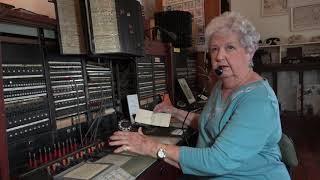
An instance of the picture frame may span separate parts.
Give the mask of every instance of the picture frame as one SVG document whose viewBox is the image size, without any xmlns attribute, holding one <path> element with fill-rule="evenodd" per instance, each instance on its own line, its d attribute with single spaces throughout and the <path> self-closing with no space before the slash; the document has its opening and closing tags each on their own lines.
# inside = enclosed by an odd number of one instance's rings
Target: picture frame
<svg viewBox="0 0 320 180">
<path fill-rule="evenodd" d="M 310 5 L 297 7 L 291 8 L 290 13 L 290 27 L 291 31 L 297 31 L 315 29 L 319 29 L 320 27 L 320 3 L 318 4 Z"/>
<path fill-rule="evenodd" d="M 80 0 L 72 0 L 68 1 L 56 1 L 55 6 L 57 16 L 58 24 L 58 28 L 59 34 L 58 32 L 60 50 L 61 54 L 68 55 L 78 55 L 87 53 L 87 48 L 85 42 L 85 33 L 83 30 L 84 23 L 81 20 L 82 16 L 80 6 Z"/>
<path fill-rule="evenodd" d="M 288 0 L 261 0 L 261 16 L 266 17 L 271 16 L 275 16 L 284 15 L 288 14 L 287 1 Z"/>
<path fill-rule="evenodd" d="M 302 6 L 306 6 L 315 4 L 319 4 L 319 0 L 287 0 L 287 7 L 290 8 L 298 7 Z"/>
</svg>

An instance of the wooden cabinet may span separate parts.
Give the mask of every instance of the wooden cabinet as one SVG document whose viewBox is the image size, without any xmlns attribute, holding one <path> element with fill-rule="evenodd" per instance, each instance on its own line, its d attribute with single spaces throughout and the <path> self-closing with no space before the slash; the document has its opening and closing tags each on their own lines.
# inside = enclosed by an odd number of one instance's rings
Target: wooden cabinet
<svg viewBox="0 0 320 180">
<path fill-rule="evenodd" d="M 174 180 L 179 178 L 182 174 L 181 170 L 161 160 L 159 160 L 156 162 L 138 177 L 137 180 L 151 180 L 149 179 L 156 180 Z"/>
<path fill-rule="evenodd" d="M 307 42 L 305 43 L 294 43 L 290 44 L 270 45 L 264 45 L 260 46 L 257 52 L 259 57 L 256 57 L 257 64 L 290 64 L 309 63 L 316 62 L 316 61 L 320 62 L 320 61 L 316 59 L 320 57 L 320 42 Z"/>
<path fill-rule="evenodd" d="M 309 43 L 288 44 L 265 46 L 261 46 L 259 50 L 256 52 L 254 60 L 255 66 L 255 70 L 268 80 L 270 84 L 274 89 L 281 105 L 282 111 L 293 111 L 307 115 L 320 115 L 320 108 L 315 105 L 320 103 L 320 42 L 307 42 Z"/>
</svg>

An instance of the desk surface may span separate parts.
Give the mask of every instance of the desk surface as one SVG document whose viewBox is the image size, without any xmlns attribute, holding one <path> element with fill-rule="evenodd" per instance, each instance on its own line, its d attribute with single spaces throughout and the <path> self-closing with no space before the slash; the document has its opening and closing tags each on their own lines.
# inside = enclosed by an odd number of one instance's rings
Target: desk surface
<svg viewBox="0 0 320 180">
<path fill-rule="evenodd" d="M 129 173 L 132 177 L 137 178 L 143 173 L 150 167 L 157 162 L 157 159 L 151 157 L 139 155 L 127 152 L 123 152 L 123 153 L 116 154 L 114 153 L 108 154 L 98 159 L 91 163 L 96 163 L 107 164 L 122 168 L 125 172 Z M 151 134 L 157 134 L 161 131 L 160 136 L 150 135 L 146 135 L 162 143 L 167 144 L 177 144 L 182 141 L 182 137 L 180 136 L 174 136 L 170 135 L 170 132 L 176 128 L 154 128 L 156 129 L 151 132 L 155 132 Z M 62 180 L 65 175 L 70 172 L 81 166 L 81 164 L 80 163 L 78 167 L 73 167 L 61 173 L 53 179 L 58 180 Z M 163 136 L 166 134 L 168 136 Z M 102 172 L 98 172 L 98 174 L 100 173 Z"/>
<path fill-rule="evenodd" d="M 129 153 L 123 152 L 125 153 L 117 154 L 111 154 L 104 157 L 97 161 L 98 162 L 116 164 L 130 174 L 135 177 L 137 177 L 154 163 L 158 160 L 156 159 L 151 157 L 132 154 L 133 153 Z M 181 137 L 170 137 L 156 136 L 152 136 L 152 138 L 162 143 L 171 144 L 176 144 L 182 140 Z"/>
</svg>

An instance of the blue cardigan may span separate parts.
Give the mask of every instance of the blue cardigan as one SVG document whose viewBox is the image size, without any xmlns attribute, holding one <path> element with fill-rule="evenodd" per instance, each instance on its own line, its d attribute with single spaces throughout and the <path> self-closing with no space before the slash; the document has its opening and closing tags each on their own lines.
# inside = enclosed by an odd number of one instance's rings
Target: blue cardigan
<svg viewBox="0 0 320 180">
<path fill-rule="evenodd" d="M 199 134 L 197 147 L 180 147 L 179 163 L 184 174 L 191 174 L 199 176 L 207 176 L 203 179 L 227 180 L 225 179 L 250 180 L 289 180 L 290 178 L 285 166 L 281 160 L 281 155 L 278 144 L 282 133 L 277 99 L 272 89 L 266 80 L 260 80 L 241 87 L 230 95 L 226 100 L 222 100 L 221 81 L 218 82 L 200 116 L 199 123 Z"/>
</svg>

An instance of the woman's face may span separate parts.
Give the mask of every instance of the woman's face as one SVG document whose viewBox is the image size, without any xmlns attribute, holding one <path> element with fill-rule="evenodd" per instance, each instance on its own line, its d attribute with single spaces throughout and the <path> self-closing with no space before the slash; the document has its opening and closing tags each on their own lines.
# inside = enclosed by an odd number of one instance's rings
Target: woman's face
<svg viewBox="0 0 320 180">
<path fill-rule="evenodd" d="M 251 55 L 244 49 L 240 43 L 238 33 L 228 32 L 230 33 L 222 33 L 213 35 L 210 42 L 209 47 L 211 58 L 212 68 L 217 69 L 220 65 L 223 69 L 223 73 L 219 77 L 223 79 L 236 80 L 236 81 L 242 78 L 247 74 L 249 70 L 249 66 L 251 59 Z"/>
</svg>

